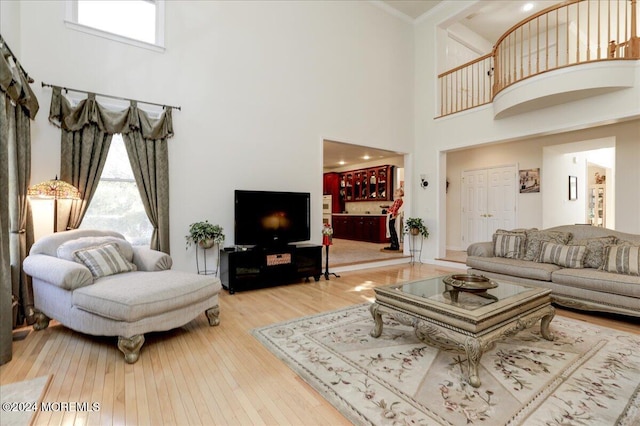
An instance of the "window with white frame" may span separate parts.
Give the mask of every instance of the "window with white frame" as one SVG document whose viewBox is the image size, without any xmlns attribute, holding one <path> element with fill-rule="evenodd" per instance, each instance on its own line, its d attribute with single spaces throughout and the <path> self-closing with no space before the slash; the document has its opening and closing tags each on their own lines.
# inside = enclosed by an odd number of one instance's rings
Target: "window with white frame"
<svg viewBox="0 0 640 426">
<path fill-rule="evenodd" d="M 164 0 L 67 0 L 66 25 L 74 29 L 85 32 L 142 47 L 162 49 L 164 44 Z"/>
<path fill-rule="evenodd" d="M 116 231 L 124 235 L 127 240 L 135 245 L 150 245 L 153 228 L 146 214 L 133 174 L 124 142 L 121 134 L 115 134 L 112 140 L 105 165 L 97 188 L 81 224 L 80 229 L 100 229 Z"/>
</svg>

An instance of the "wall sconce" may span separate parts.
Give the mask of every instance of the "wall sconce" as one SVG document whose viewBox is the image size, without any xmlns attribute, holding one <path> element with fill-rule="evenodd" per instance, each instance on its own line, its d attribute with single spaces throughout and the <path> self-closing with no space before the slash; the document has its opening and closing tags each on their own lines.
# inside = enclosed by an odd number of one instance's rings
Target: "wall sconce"
<svg viewBox="0 0 640 426">
<path fill-rule="evenodd" d="M 55 180 L 49 180 L 32 186 L 28 188 L 27 193 L 29 197 L 44 199 L 54 199 L 54 232 L 57 232 L 57 222 L 58 208 L 57 201 L 60 199 L 69 199 L 76 200 L 81 198 L 79 190 L 69 183 L 59 180 L 56 175 Z"/>
</svg>

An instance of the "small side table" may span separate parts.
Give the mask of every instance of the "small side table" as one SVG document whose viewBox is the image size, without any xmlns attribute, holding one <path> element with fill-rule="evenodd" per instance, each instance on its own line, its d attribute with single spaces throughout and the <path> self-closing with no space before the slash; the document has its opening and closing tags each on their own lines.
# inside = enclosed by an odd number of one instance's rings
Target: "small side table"
<svg viewBox="0 0 640 426">
<path fill-rule="evenodd" d="M 200 245 L 196 244 L 196 259 L 197 273 L 201 275 L 213 275 L 218 276 L 218 274 L 220 263 L 220 257 L 218 247 L 218 243 L 209 248 L 202 248 Z M 213 253 L 217 253 L 215 269 L 207 269 L 207 250 L 213 249 Z M 203 266 L 201 269 L 201 263 L 198 255 L 199 251 L 202 251 L 203 262 Z"/>
<path fill-rule="evenodd" d="M 421 264 L 421 255 L 423 247 L 424 239 L 420 234 L 414 235 L 410 234 L 409 242 L 410 260 L 410 264 L 416 264 L 416 253 L 417 255 L 417 261 Z M 419 240 L 419 248 L 418 244 L 417 240 Z"/>
</svg>

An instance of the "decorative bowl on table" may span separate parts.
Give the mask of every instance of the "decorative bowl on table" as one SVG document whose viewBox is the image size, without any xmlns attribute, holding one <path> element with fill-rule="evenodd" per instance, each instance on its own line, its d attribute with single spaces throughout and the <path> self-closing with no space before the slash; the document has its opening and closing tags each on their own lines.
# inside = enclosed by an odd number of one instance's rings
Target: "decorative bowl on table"
<svg viewBox="0 0 640 426">
<path fill-rule="evenodd" d="M 460 291 L 473 292 L 483 292 L 498 287 L 498 283 L 481 275 L 469 274 L 452 274 L 454 275 L 449 275 L 443 278 L 444 283 L 451 286 Z"/>
</svg>

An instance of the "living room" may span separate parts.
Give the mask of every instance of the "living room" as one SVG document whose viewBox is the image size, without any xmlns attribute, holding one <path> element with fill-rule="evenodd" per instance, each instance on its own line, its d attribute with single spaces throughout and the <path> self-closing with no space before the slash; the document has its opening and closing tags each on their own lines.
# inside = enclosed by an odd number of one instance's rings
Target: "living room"
<svg viewBox="0 0 640 426">
<path fill-rule="evenodd" d="M 233 194 L 236 189 L 302 191 L 312 193 L 311 242 L 322 242 L 322 145 L 325 138 L 405 153 L 406 213 L 424 219 L 430 230 L 419 265 L 398 267 L 384 271 L 362 271 L 320 284 L 309 294 L 298 286 L 223 296 L 221 327 L 206 330 L 204 317 L 183 329 L 149 338 L 150 353 L 167 344 L 171 351 L 147 358 L 136 371 L 121 364 L 116 352 L 101 353 L 107 339 L 91 338 L 85 347 L 77 334 L 65 329 L 56 340 L 42 340 L 63 327 L 40 332 L 19 354 L 36 359 L 41 343 L 50 357 L 60 347 L 70 358 L 56 361 L 57 377 L 79 365 L 89 370 L 96 364 L 107 376 L 73 376 L 72 382 L 54 386 L 61 399 L 78 396 L 86 380 L 103 380 L 112 393 L 103 399 L 95 385 L 95 398 L 117 408 L 100 423 L 143 423 L 161 411 L 163 422 L 205 423 L 191 416 L 202 402 L 210 412 L 223 411 L 219 423 L 347 423 L 344 417 L 283 365 L 272 365 L 275 358 L 263 353 L 243 367 L 234 354 L 251 351 L 254 344 L 246 330 L 261 325 L 371 300 L 371 287 L 432 274 L 451 273 L 434 262 L 447 250 L 450 223 L 459 218 L 446 210 L 458 188 L 452 186 L 447 195 L 448 157 L 458 151 L 515 142 L 544 141 L 535 147 L 615 137 L 616 159 L 615 229 L 640 234 L 640 168 L 640 109 L 638 84 L 577 98 L 567 95 L 566 101 L 496 120 L 491 105 L 439 118 L 436 83 L 443 62 L 439 48 L 446 23 L 466 15 L 467 2 L 445 1 L 418 19 L 401 18 L 375 2 L 247 2 L 237 1 L 165 2 L 164 47 L 143 48 L 78 31 L 65 25 L 67 1 L 0 2 L 2 35 L 36 82 L 32 86 L 42 109 L 31 125 L 32 147 L 31 182 L 45 181 L 60 173 L 60 130 L 47 121 L 51 91 L 40 82 L 182 107 L 173 111 L 175 136 L 169 140 L 170 238 L 174 269 L 195 272 L 194 251 L 184 250 L 184 237 L 190 223 L 202 220 L 220 224 L 227 231 L 227 244 L 233 245 Z M 199 375 L 195 368 L 180 376 L 173 361 L 183 357 L 197 365 L 191 344 L 212 339 L 217 331 L 225 338 L 204 355 L 208 373 L 215 376 L 206 390 L 200 381 L 198 391 L 212 392 L 228 403 L 195 398 L 195 402 L 174 399 Z M 521 195 L 523 216 L 516 225 L 544 227 L 556 225 L 544 219 L 546 207 L 537 195 Z M 166 384 L 167 394 L 153 394 L 154 402 L 144 405 L 145 390 L 135 394 L 143 408 L 133 413 L 122 408 L 125 396 L 143 384 L 150 389 L 156 382 Z M 541 151 L 523 151 L 524 158 L 513 160 L 525 168 L 543 167 Z M 43 234 L 53 227 L 49 212 L 33 217 Z M 26 377 L 32 364 L 17 355 L 17 368 L 26 370 L 2 377 Z M 250 368 L 265 376 L 258 389 L 242 388 L 255 379 Z M 146 376 L 152 365 L 167 366 L 166 375 Z M 640 81 L 639 61 L 627 61 L 636 81 Z M 270 382 L 284 376 L 279 389 L 272 401 Z M 423 190 L 419 176 L 428 174 L 431 184 Z M 637 326 L 623 320 L 620 327 L 629 329 Z M 314 412 L 308 420 L 303 406 Z M 192 330 L 198 339 L 184 337 Z"/>
</svg>

